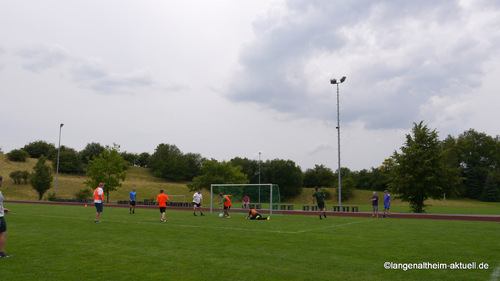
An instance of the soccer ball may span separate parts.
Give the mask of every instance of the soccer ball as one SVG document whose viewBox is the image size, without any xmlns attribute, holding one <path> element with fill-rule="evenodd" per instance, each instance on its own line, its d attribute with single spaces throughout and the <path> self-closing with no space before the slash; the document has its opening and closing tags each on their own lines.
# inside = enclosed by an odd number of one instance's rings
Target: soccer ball
<svg viewBox="0 0 500 281">
<path fill-rule="evenodd" d="M 220 213 L 219 216 L 220 217 L 222 218 L 224 215 L 223 213 Z"/>
</svg>

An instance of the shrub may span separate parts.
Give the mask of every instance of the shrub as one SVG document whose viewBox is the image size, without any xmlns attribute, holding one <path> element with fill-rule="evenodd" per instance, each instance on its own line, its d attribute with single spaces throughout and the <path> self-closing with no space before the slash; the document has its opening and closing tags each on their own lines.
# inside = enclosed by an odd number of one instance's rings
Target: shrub
<svg viewBox="0 0 500 281">
<path fill-rule="evenodd" d="M 93 193 L 91 189 L 89 188 L 83 188 L 79 190 L 75 193 L 75 194 L 76 199 L 85 200 L 83 199 L 88 199 L 92 197 L 92 193 Z"/>
<path fill-rule="evenodd" d="M 43 155 L 47 157 L 49 157 L 51 152 L 55 151 L 55 146 L 52 144 L 40 140 L 38 141 L 32 142 L 24 146 L 23 149 L 24 150 L 29 153 L 30 157 L 34 158 L 38 158 Z"/>
<path fill-rule="evenodd" d="M 29 156 L 28 152 L 25 151 L 21 149 L 17 149 L 10 151 L 7 155 L 9 160 L 11 161 L 22 162 L 26 162 L 26 160 Z"/>
<path fill-rule="evenodd" d="M 325 195 L 325 200 L 328 200 L 332 198 L 331 196 L 331 192 L 329 190 L 323 189 L 323 191 Z"/>
<path fill-rule="evenodd" d="M 9 176 L 12 180 L 13 178 L 14 184 L 20 184 L 22 179 L 21 172 L 22 171 L 16 170 L 18 171 L 14 171 L 9 174 Z"/>
<path fill-rule="evenodd" d="M 30 173 L 27 171 L 21 171 L 20 173 L 22 178 L 24 182 L 24 184 L 27 184 L 30 176 Z"/>
<path fill-rule="evenodd" d="M 50 201 L 57 201 L 59 199 L 56 195 L 54 191 L 53 193 L 49 193 L 47 196 L 47 200 Z"/>
<path fill-rule="evenodd" d="M 354 181 L 350 178 L 346 178 L 348 179 L 342 180 L 341 193 L 341 200 L 344 201 L 348 200 L 349 198 L 353 197 L 354 193 L 354 189 L 355 184 Z M 336 189 L 336 197 L 338 197 L 338 186 Z"/>
</svg>

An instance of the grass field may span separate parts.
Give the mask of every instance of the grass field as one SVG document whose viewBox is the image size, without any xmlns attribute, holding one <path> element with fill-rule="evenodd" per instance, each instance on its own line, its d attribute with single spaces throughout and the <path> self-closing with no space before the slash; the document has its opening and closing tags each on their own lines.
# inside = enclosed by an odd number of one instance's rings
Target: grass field
<svg viewBox="0 0 500 281">
<path fill-rule="evenodd" d="M 14 256 L 0 261 L 0 280 L 7 280 L 498 280 L 500 275 L 500 224 L 487 222 L 331 217 L 320 221 L 316 216 L 274 216 L 268 221 L 246 221 L 243 214 L 233 214 L 231 219 L 218 218 L 217 213 L 194 217 L 191 212 L 167 210 L 167 223 L 160 223 L 160 213 L 155 209 L 137 209 L 136 215 L 130 215 L 127 208 L 113 208 L 105 206 L 101 224 L 94 224 L 95 207 L 11 203 L 4 205 L 13 212 L 6 216 L 8 228 L 8 238 L 6 252 Z M 406 270 L 384 269 L 384 262 L 405 263 L 455 263 L 486 262 L 491 267 L 486 270 L 473 269 L 467 270 Z"/>
</svg>

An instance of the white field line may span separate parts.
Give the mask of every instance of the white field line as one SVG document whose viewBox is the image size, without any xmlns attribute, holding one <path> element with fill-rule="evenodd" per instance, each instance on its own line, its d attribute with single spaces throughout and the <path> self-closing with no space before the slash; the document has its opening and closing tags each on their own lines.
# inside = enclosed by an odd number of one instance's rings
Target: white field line
<svg viewBox="0 0 500 281">
<path fill-rule="evenodd" d="M 314 231 L 326 229 L 330 228 L 334 228 L 343 226 L 352 225 L 350 224 L 364 223 L 370 221 L 374 221 L 372 220 L 369 220 L 365 221 L 355 221 L 343 224 L 340 224 L 328 226 L 322 227 L 323 228 L 308 229 L 297 231 L 297 233 L 301 233 Z"/>
<path fill-rule="evenodd" d="M 215 229 L 230 230 L 250 232 L 265 232 L 269 233 L 292 234 L 298 234 L 315 231 L 346 226 L 354 224 L 368 222 L 366 221 L 355 221 L 347 223 L 342 224 L 338 224 L 322 227 L 321 228 L 305 229 L 296 231 L 276 230 L 254 229 L 233 227 L 219 226 L 204 226 L 189 224 L 185 224 L 169 223 L 168 218 L 167 219 L 167 223 L 164 225 L 171 226 L 176 226 L 190 228 L 200 228 Z M 55 215 L 46 215 L 38 213 L 16 213 L 16 215 L 27 216 L 43 217 L 52 218 L 78 220 L 91 221 L 93 217 L 86 218 L 80 217 L 75 217 Z M 104 223 L 107 222 L 119 223 L 130 224 L 138 224 L 159 225 L 160 223 L 148 221 L 140 221 L 118 220 L 114 220 L 106 219 Z"/>
</svg>

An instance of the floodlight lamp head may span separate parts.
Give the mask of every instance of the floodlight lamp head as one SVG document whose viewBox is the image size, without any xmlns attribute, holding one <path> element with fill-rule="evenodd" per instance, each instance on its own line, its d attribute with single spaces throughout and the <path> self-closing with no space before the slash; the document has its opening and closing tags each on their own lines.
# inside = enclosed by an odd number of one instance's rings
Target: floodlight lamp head
<svg viewBox="0 0 500 281">
<path fill-rule="evenodd" d="M 343 83 L 346 79 L 346 77 L 344 76 L 340 79 L 340 83 Z"/>
<path fill-rule="evenodd" d="M 332 79 L 330 80 L 331 84 L 337 84 L 337 80 L 336 79 Z"/>
<path fill-rule="evenodd" d="M 60 128 L 62 128 L 64 124 L 62 122 L 60 125 Z"/>
</svg>

